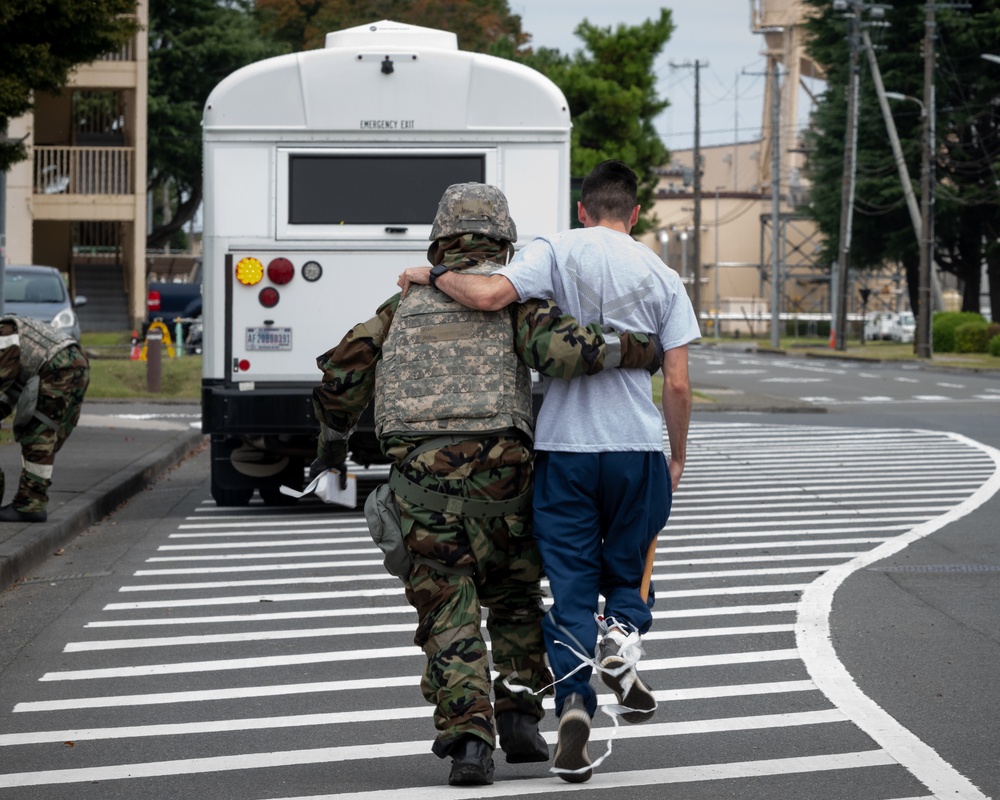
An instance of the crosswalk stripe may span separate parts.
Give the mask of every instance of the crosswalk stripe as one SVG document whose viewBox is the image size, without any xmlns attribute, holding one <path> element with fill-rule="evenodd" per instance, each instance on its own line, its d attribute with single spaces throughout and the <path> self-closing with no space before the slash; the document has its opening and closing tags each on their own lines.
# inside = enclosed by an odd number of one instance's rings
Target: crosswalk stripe
<svg viewBox="0 0 1000 800">
<path fill-rule="evenodd" d="M 182 583 L 154 584 L 127 586 L 120 587 L 119 592 L 123 593 L 241 588 L 259 586 L 283 586 L 348 583 L 369 579 L 369 574 L 362 574 L 315 576 L 304 576 L 280 578 L 267 578 L 239 581 L 206 581 Z M 851 559 L 863 553 L 854 551 L 838 553 L 814 553 L 761 556 L 749 556 L 741 558 L 706 558 L 674 559 L 668 562 L 661 563 L 661 566 L 687 566 L 701 564 L 757 563 L 827 559 Z M 358 561 L 356 566 L 382 566 L 382 560 Z M 313 565 L 313 569 L 322 565 Z"/>
<path fill-rule="evenodd" d="M 285 630 L 257 631 L 227 634 L 213 634 L 152 638 L 71 642 L 65 645 L 63 652 L 93 652 L 137 648 L 209 645 L 227 643 L 349 636 L 391 633 L 407 633 L 413 630 L 414 624 L 347 626 Z M 791 632 L 795 627 L 790 624 L 687 630 L 650 631 L 643 639 L 648 640 L 672 639 L 782 632 Z"/>
<path fill-rule="evenodd" d="M 221 700 L 333 691 L 353 691 L 391 686 L 417 685 L 420 679 L 419 675 L 298 684 L 288 684 L 213 690 L 151 693 L 134 695 L 120 695 L 47 701 L 32 701 L 16 704 L 14 712 L 30 712 L 136 705 L 151 705 L 180 702 L 203 702 L 211 700 Z M 778 650 L 728 653 L 716 655 L 679 657 L 660 659 L 643 659 L 643 673 L 669 669 L 682 669 L 795 660 L 799 658 L 797 650 L 792 647 Z"/>
<path fill-rule="evenodd" d="M 263 622 L 302 619 L 312 619 L 332 617 L 346 618 L 354 616 L 367 617 L 374 615 L 405 615 L 410 618 L 414 613 L 411 606 L 372 607 L 267 613 L 263 614 L 230 615 L 104 620 L 91 621 L 85 624 L 85 628 L 156 627 L 209 624 L 222 624 L 236 622 Z M 665 619 L 682 617 L 755 614 L 794 611 L 797 607 L 797 603 L 785 603 L 768 605 L 718 606 L 692 609 L 654 610 L 652 614 L 654 619 Z M 551 604 L 551 600 L 545 597 L 544 603 Z"/>
<path fill-rule="evenodd" d="M 414 755 L 427 752 L 429 748 L 427 741 L 407 741 L 264 753 L 239 754 L 219 757 L 192 758 L 176 761 L 145 762 L 98 767 L 47 770 L 21 773 L 0 774 L 0 788 L 4 788 L 143 778 L 182 774 L 187 775 L 321 763 L 332 763 Z M 848 720 L 836 709 L 818 711 L 672 723 L 648 723 L 640 728 L 624 728 L 617 735 L 622 738 L 646 738 L 715 732 L 756 730 L 770 728 L 842 723 Z M 591 730 L 591 741 L 605 740 L 611 735 L 611 728 L 596 728 Z M 555 740 L 556 732 L 542 734 L 551 745 Z"/>
<path fill-rule="evenodd" d="M 513 783 L 498 782 L 491 786 L 469 787 L 450 787 L 447 793 L 448 800 L 468 800 L 569 792 L 599 792 L 603 796 L 613 796 L 628 788 L 801 774 L 891 766 L 897 763 L 881 749 L 848 753 L 826 754 L 817 756 L 721 763 L 621 772 L 599 772 L 584 784 L 569 784 L 549 777 L 541 779 L 520 779 Z M 443 794 L 440 786 L 426 787 L 408 787 L 403 789 L 274 798 L 271 800 L 440 800 Z M 900 800 L 938 800 L 933 796 L 921 798 L 904 798 Z"/>
<path fill-rule="evenodd" d="M 204 720 L 196 722 L 98 728 L 36 731 L 0 735 L 0 747 L 20 746 L 52 742 L 74 742 L 113 739 L 183 735 L 343 724 L 347 725 L 401 719 L 418 719 L 432 716 L 433 710 L 428 704 L 416 707 L 375 709 L 356 711 L 215 720 Z M 653 692 L 657 702 L 670 702 L 729 697 L 742 697 L 818 691 L 810 680 L 794 681 L 661 691 Z M 616 702 L 612 694 L 598 695 L 598 704 L 604 705 Z M 543 704 L 548 711 L 554 711 L 554 701 L 547 699 Z M 648 725 L 644 730 L 653 729 Z"/>
<path fill-rule="evenodd" d="M 294 666 L 298 665 L 391 659 L 396 660 L 423 657 L 420 650 L 412 646 L 402 646 L 262 657 L 225 659 L 79 670 L 72 670 L 44 673 L 39 681 L 68 681 L 139 677 L 159 675 L 195 673 Z M 714 663 L 736 663 L 732 661 L 720 661 L 720 656 L 710 656 L 699 662 L 699 657 L 652 660 L 642 662 L 647 669 L 663 668 L 655 666 L 661 662 L 678 667 Z M 737 654 L 752 656 L 770 655 L 777 651 L 770 651 L 765 653 Z M 793 655 L 783 657 L 795 657 L 796 650 L 784 651 Z"/>
</svg>

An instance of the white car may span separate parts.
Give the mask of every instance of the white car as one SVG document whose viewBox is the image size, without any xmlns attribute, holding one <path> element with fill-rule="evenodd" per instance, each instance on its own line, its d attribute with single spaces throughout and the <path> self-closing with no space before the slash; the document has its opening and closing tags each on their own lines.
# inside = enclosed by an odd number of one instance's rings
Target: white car
<svg viewBox="0 0 1000 800">
<path fill-rule="evenodd" d="M 890 325 L 888 338 L 893 341 L 904 343 L 910 343 L 914 342 L 916 324 L 913 312 L 904 312 L 904 313 L 893 315 L 893 319 Z"/>
<path fill-rule="evenodd" d="M 915 319 L 912 312 L 904 312 L 899 314 L 888 312 L 875 312 L 866 319 L 864 331 L 866 340 L 886 340 L 907 343 L 913 342 L 915 333 Z"/>
</svg>

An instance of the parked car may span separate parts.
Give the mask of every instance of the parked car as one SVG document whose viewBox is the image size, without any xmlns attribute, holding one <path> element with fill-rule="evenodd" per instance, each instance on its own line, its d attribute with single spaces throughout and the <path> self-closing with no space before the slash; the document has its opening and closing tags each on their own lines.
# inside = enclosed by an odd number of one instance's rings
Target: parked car
<svg viewBox="0 0 1000 800">
<path fill-rule="evenodd" d="M 86 304 L 86 297 L 78 296 L 71 299 L 61 272 L 54 267 L 35 265 L 10 265 L 3 268 L 4 280 L 4 312 L 43 321 L 70 335 L 79 342 L 81 334 L 80 325 L 75 309 Z"/>
<path fill-rule="evenodd" d="M 866 319 L 864 328 L 866 340 L 883 340 L 909 343 L 914 341 L 916 323 L 912 312 L 895 313 L 887 312 L 875 312 Z"/>
<path fill-rule="evenodd" d="M 894 341 L 905 343 L 910 343 L 914 342 L 916 324 L 915 317 L 912 312 L 905 312 L 900 314 L 895 315 L 890 327 L 889 338 Z"/>
<path fill-rule="evenodd" d="M 174 321 L 178 318 L 185 320 L 182 324 L 182 334 L 187 352 L 201 353 L 201 332 L 202 298 L 201 261 L 199 260 L 188 280 L 153 282 L 147 283 L 147 317 L 144 327 L 143 335 L 153 321 L 160 321 L 166 324 L 173 338 L 175 334 Z"/>
</svg>

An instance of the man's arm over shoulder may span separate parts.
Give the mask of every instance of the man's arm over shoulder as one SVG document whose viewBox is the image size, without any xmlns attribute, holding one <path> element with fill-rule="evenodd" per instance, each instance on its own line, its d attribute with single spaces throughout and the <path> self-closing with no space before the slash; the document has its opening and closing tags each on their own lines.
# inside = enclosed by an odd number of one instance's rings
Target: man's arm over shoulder
<svg viewBox="0 0 1000 800">
<path fill-rule="evenodd" d="M 610 368 L 639 368 L 654 373 L 660 368 L 663 356 L 658 338 L 654 335 L 601 331 L 598 322 L 583 327 L 576 318 L 563 312 L 552 300 L 530 300 L 518 305 L 515 314 L 515 344 L 518 354 L 528 366 L 547 376 L 566 380 L 583 375 L 593 375 Z"/>
<path fill-rule="evenodd" d="M 505 277 L 498 275 L 478 275 L 451 270 L 436 278 L 434 286 L 467 307 L 473 309 L 495 311 L 503 308 L 519 299 L 513 284 Z M 405 297 L 411 285 L 430 285 L 430 267 L 416 267 L 403 270 L 396 284 L 402 288 L 402 296 Z"/>
<path fill-rule="evenodd" d="M 692 394 L 688 366 L 688 345 L 665 350 L 662 367 L 664 379 L 662 397 L 662 408 L 670 445 L 670 456 L 669 467 L 673 489 L 676 490 L 686 462 L 686 449 L 692 404 Z"/>
<path fill-rule="evenodd" d="M 503 275 L 477 275 L 454 271 L 447 271 L 435 280 L 436 287 L 466 307 L 480 310 L 497 311 L 518 300 L 518 294 L 510 280 Z"/>
</svg>

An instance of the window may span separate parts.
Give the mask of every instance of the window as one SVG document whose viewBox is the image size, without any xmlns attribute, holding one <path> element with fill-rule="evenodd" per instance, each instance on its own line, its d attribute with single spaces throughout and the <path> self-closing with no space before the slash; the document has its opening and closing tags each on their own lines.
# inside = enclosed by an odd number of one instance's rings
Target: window
<svg viewBox="0 0 1000 800">
<path fill-rule="evenodd" d="M 485 159 L 483 155 L 360 155 L 290 154 L 288 171 L 289 225 L 381 225 L 390 224 L 409 225 L 432 224 L 443 191 L 453 183 L 485 182 Z"/>
</svg>

